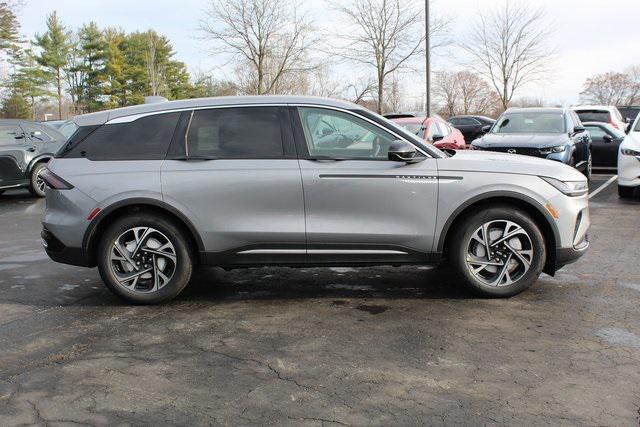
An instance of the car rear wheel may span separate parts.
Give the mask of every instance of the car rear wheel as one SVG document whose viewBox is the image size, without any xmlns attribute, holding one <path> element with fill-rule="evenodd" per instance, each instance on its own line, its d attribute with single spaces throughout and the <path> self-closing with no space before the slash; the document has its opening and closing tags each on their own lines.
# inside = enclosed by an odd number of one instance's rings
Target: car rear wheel
<svg viewBox="0 0 640 427">
<path fill-rule="evenodd" d="M 546 249 L 544 239 L 539 228 L 526 212 L 506 206 L 483 209 L 466 219 L 455 231 L 449 249 L 452 264 L 464 283 L 473 291 L 479 295 L 493 297 L 508 297 L 518 294 L 533 284 L 540 275 L 546 259 Z"/>
<path fill-rule="evenodd" d="M 47 166 L 45 163 L 39 163 L 34 166 L 31 173 L 29 190 L 34 196 L 39 197 L 45 197 L 46 185 L 45 181 L 41 176 L 42 173 Z"/>
<path fill-rule="evenodd" d="M 620 198 L 626 199 L 633 198 L 635 194 L 636 187 L 632 187 L 622 186 L 618 185 L 618 193 Z"/>
<path fill-rule="evenodd" d="M 173 299 L 185 288 L 191 277 L 193 266 L 193 255 L 184 232 L 170 220 L 160 215 L 146 213 L 137 213 L 117 220 L 104 232 L 98 248 L 98 266 L 101 277 L 108 288 L 117 295 L 134 304 L 156 304 Z"/>
</svg>

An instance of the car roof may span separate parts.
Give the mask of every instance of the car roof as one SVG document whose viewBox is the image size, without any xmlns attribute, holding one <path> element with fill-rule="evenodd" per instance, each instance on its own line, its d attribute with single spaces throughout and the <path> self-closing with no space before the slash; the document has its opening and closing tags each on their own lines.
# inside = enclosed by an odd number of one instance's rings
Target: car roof
<svg viewBox="0 0 640 427">
<path fill-rule="evenodd" d="M 612 110 L 617 107 L 613 106 L 599 105 L 580 105 L 578 106 L 574 106 L 571 108 L 575 111 L 580 110 L 604 110 L 608 111 Z"/>
<path fill-rule="evenodd" d="M 327 98 L 304 96 L 293 96 L 264 95 L 260 96 L 237 96 L 202 98 L 152 103 L 108 110 L 77 116 L 72 120 L 79 126 L 100 125 L 114 119 L 160 112 L 212 107 L 227 106 L 265 105 L 303 104 L 348 109 L 362 109 L 364 108 L 354 103 Z"/>
<path fill-rule="evenodd" d="M 504 112 L 507 113 L 522 113 L 520 114 L 529 113 L 564 113 L 566 109 L 559 107 L 511 107 Z"/>
</svg>

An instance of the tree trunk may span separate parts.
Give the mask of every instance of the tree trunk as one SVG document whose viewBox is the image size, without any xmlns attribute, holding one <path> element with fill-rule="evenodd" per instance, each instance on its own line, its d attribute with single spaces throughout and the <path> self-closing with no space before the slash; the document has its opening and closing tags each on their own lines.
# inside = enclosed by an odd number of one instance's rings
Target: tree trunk
<svg viewBox="0 0 640 427">
<path fill-rule="evenodd" d="M 59 120 L 62 120 L 62 86 L 60 69 L 59 68 L 56 70 L 57 76 L 57 84 L 58 104 L 58 110 Z"/>
<path fill-rule="evenodd" d="M 384 77 L 379 75 L 378 80 L 378 106 L 377 110 L 378 114 L 382 115 L 384 111 L 384 81 Z"/>
</svg>

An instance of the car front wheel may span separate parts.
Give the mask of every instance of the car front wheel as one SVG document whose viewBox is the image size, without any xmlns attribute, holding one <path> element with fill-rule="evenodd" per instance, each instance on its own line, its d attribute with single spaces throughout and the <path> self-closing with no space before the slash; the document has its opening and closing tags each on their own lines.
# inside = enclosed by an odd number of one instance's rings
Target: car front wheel
<svg viewBox="0 0 640 427">
<path fill-rule="evenodd" d="M 544 239 L 539 228 L 526 212 L 506 206 L 483 209 L 467 218 L 455 231 L 449 249 L 452 265 L 461 277 L 463 283 L 476 293 L 483 296 L 498 297 L 507 297 L 515 295 L 526 289 L 536 281 L 542 271 L 546 257 L 546 249 Z"/>
<path fill-rule="evenodd" d="M 169 219 L 161 215 L 145 212 L 138 212 L 115 221 L 103 234 L 98 249 L 98 266 L 101 277 L 108 288 L 117 295 L 134 304 L 155 304 L 173 299 L 185 288 L 191 277 L 193 266 L 193 255 L 184 232 Z"/>
<path fill-rule="evenodd" d="M 626 199 L 633 198 L 635 194 L 636 187 L 632 187 L 622 186 L 618 185 L 618 193 L 620 198 Z"/>
</svg>

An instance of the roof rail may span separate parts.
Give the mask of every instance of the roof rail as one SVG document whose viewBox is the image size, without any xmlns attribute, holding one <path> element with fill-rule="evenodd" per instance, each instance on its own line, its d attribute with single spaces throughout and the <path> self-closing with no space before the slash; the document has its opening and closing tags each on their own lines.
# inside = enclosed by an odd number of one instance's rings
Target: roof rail
<svg viewBox="0 0 640 427">
<path fill-rule="evenodd" d="M 157 103 L 168 102 L 168 99 L 164 97 L 160 96 L 146 96 L 144 99 L 144 104 L 153 104 Z"/>
</svg>

